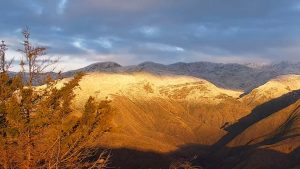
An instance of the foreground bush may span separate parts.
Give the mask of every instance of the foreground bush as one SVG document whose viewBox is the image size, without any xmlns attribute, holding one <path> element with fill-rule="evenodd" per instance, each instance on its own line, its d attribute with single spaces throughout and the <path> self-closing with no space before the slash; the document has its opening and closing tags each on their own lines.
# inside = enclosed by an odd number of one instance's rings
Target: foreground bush
<svg viewBox="0 0 300 169">
<path fill-rule="evenodd" d="M 92 96 L 88 99 L 81 115 L 75 115 L 75 111 L 72 107 L 72 101 L 75 96 L 74 89 L 78 88 L 80 80 L 84 74 L 79 74 L 59 88 L 57 86 L 58 81 L 54 81 L 49 75 L 47 78 L 40 78 L 43 71 L 58 61 L 45 57 L 46 48 L 42 47 L 34 47 L 29 40 L 30 33 L 26 28 L 23 32 L 24 38 L 23 49 L 21 51 L 24 55 L 20 62 L 21 71 L 17 75 L 9 76 L 9 69 L 11 62 L 7 62 L 5 57 L 6 45 L 2 42 L 0 50 L 0 70 L 0 167 L 5 169 L 14 168 L 105 168 L 108 162 L 110 155 L 109 151 L 99 151 L 91 146 L 95 139 L 108 130 L 105 126 L 106 118 L 111 111 L 108 101 L 97 102 Z M 42 87 L 34 87 L 35 81 L 44 79 Z"/>
</svg>

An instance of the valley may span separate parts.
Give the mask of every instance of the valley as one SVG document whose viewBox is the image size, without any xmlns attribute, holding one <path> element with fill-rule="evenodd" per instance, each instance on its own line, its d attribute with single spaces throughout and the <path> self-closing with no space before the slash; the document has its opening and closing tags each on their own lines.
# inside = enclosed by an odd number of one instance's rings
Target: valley
<svg viewBox="0 0 300 169">
<path fill-rule="evenodd" d="M 286 75 L 275 78 L 247 93 L 240 90 L 232 90 L 220 88 L 208 81 L 194 77 L 173 75 L 158 75 L 140 72 L 141 73 L 87 73 L 79 83 L 80 87 L 75 91 L 76 95 L 74 103 L 79 115 L 83 104 L 89 96 L 93 96 L 99 100 L 110 100 L 113 110 L 109 123 L 110 131 L 97 139 L 97 146 L 111 149 L 113 156 L 112 164 L 124 167 L 124 163 L 129 168 L 164 168 L 171 163 L 180 159 L 190 160 L 206 169 L 223 168 L 247 169 L 254 168 L 291 168 L 300 164 L 295 160 L 299 157 L 300 131 L 299 99 L 300 95 L 300 75 Z M 258 157 L 266 160 L 255 161 Z"/>
</svg>

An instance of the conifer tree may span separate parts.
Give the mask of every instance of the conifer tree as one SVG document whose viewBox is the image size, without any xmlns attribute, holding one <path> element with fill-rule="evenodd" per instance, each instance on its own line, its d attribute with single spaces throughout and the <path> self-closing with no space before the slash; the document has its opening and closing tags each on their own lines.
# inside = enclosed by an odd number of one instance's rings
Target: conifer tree
<svg viewBox="0 0 300 169">
<path fill-rule="evenodd" d="M 73 101 L 76 95 L 73 91 L 79 87 L 79 83 L 84 74 L 79 74 L 70 80 L 64 83 L 62 87 L 58 87 L 59 80 L 54 80 L 49 76 L 45 78 L 43 86 L 35 86 L 35 82 L 41 79 L 43 71 L 57 61 L 44 56 L 46 49 L 45 47 L 35 47 L 30 43 L 30 32 L 26 29 L 23 31 L 24 41 L 23 45 L 24 49 L 20 50 L 24 55 L 20 62 L 21 69 L 20 73 L 10 78 L 7 70 L 10 64 L 5 61 L 5 54 L 6 48 L 0 56 L 4 64 L 0 65 L 0 102 L 0 168 L 24 168 L 28 169 L 37 168 L 87 168 L 92 167 L 105 168 L 110 154 L 106 151 L 101 153 L 96 149 L 91 148 L 94 139 L 104 133 L 109 131 L 109 127 L 107 123 L 111 109 L 108 101 L 97 102 L 95 98 L 91 97 L 87 100 L 83 111 L 80 116 L 75 116 L 76 112 L 73 107 Z M 92 161 L 89 159 L 97 159 Z"/>
</svg>

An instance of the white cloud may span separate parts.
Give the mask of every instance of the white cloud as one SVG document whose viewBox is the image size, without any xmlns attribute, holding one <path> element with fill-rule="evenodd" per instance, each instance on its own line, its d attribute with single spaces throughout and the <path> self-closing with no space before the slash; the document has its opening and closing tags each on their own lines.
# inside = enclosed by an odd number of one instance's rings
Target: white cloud
<svg viewBox="0 0 300 169">
<path fill-rule="evenodd" d="M 32 11 L 33 11 L 38 15 L 44 14 L 43 13 L 43 7 L 40 5 L 36 3 L 33 2 L 29 5 L 31 5 Z"/>
<path fill-rule="evenodd" d="M 60 27 L 56 26 L 52 26 L 51 29 L 52 30 L 58 32 L 60 32 L 64 30 Z"/>
<path fill-rule="evenodd" d="M 186 50 L 183 48 L 178 46 L 174 46 L 166 44 L 158 43 L 147 43 L 143 45 L 145 47 L 149 49 L 158 50 L 158 51 L 167 52 L 183 52 Z"/>
<path fill-rule="evenodd" d="M 204 33 L 205 33 L 209 30 L 208 29 L 205 25 L 200 25 L 196 27 L 196 28 L 197 33 L 201 33 L 199 34 Z"/>
<path fill-rule="evenodd" d="M 58 14 L 63 14 L 66 7 L 66 5 L 68 1 L 69 0 L 60 0 L 60 1 L 58 5 L 58 9 L 57 10 Z"/>
<path fill-rule="evenodd" d="M 113 45 L 110 39 L 101 37 L 102 38 L 97 39 L 96 42 L 97 43 L 103 48 L 108 49 L 112 48 L 113 46 Z"/>
<path fill-rule="evenodd" d="M 91 54 L 95 53 L 95 50 L 88 48 L 86 46 L 84 42 L 86 40 L 79 38 L 74 38 L 74 41 L 72 43 L 73 46 L 90 54 Z"/>
<path fill-rule="evenodd" d="M 86 66 L 93 63 L 93 61 L 88 61 L 86 56 L 85 55 L 81 57 L 76 56 L 76 57 L 68 55 L 60 55 L 61 57 L 59 61 L 56 66 L 56 71 L 62 71 L 64 72 L 70 70 L 78 69 Z"/>
<path fill-rule="evenodd" d="M 100 37 L 93 41 L 98 44 L 103 48 L 108 49 L 109 49 L 113 48 L 115 44 L 123 41 L 124 40 L 120 38 L 115 36 L 104 36 Z"/>
<path fill-rule="evenodd" d="M 137 30 L 145 36 L 149 37 L 153 37 L 159 35 L 160 31 L 160 29 L 156 27 L 152 26 L 144 26 L 142 27 L 138 29 L 140 30 Z"/>
</svg>

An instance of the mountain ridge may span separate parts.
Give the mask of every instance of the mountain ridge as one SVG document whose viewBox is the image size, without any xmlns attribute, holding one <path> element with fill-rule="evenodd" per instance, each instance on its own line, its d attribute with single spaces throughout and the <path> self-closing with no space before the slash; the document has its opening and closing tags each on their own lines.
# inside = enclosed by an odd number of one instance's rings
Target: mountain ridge
<svg viewBox="0 0 300 169">
<path fill-rule="evenodd" d="M 128 148 L 138 151 L 164 154 L 176 151 L 186 145 L 204 145 L 212 150 L 216 147 L 221 156 L 214 155 L 212 160 L 208 154 L 210 151 L 206 149 L 190 152 L 187 156 L 199 155 L 200 159 L 204 158 L 214 161 L 210 163 L 200 163 L 204 168 L 221 169 L 229 169 L 233 165 L 243 163 L 249 167 L 240 166 L 235 169 L 260 168 L 258 169 L 273 168 L 280 169 L 292 164 L 294 160 L 284 161 L 275 165 L 272 161 L 285 160 L 285 156 L 273 156 L 273 154 L 260 154 L 259 150 L 273 151 L 278 153 L 291 154 L 299 147 L 300 104 L 299 100 L 300 96 L 300 75 L 286 75 L 273 79 L 239 99 L 240 91 L 233 94 L 224 89 L 220 89 L 208 81 L 194 77 L 173 75 L 155 75 L 143 72 L 135 73 L 103 73 L 95 72 L 84 75 L 79 84 L 79 88 L 75 90 L 76 96 L 74 102 L 74 109 L 79 111 L 83 108 L 83 104 L 91 95 L 100 100 L 109 99 L 113 110 L 110 124 L 110 131 L 97 140 L 97 145 L 114 150 L 121 148 Z M 278 93 L 262 99 L 254 92 L 258 89 L 261 95 L 268 95 L 270 90 L 275 90 L 274 86 L 278 89 Z M 137 166 L 142 165 L 138 162 L 141 158 L 131 159 L 131 153 L 125 159 L 131 162 L 135 162 Z M 258 101 L 249 104 L 249 97 Z M 267 158 L 257 162 L 256 158 Z M 282 90 L 289 86 L 290 90 Z"/>
<path fill-rule="evenodd" d="M 282 62 L 275 64 L 263 65 L 259 66 L 255 66 L 248 64 L 228 63 L 196 62 L 187 63 L 183 62 L 179 62 L 167 65 L 153 62 L 144 62 L 136 65 L 124 66 L 114 62 L 98 62 L 82 68 L 76 70 L 72 70 L 64 73 L 63 75 L 67 77 L 71 76 L 78 72 L 97 72 L 120 73 L 125 73 L 144 72 L 161 75 L 180 75 L 191 76 L 204 79 L 222 88 L 243 90 L 248 92 L 257 87 L 276 77 L 281 75 L 294 74 L 300 74 L 300 63 L 294 63 Z"/>
</svg>

